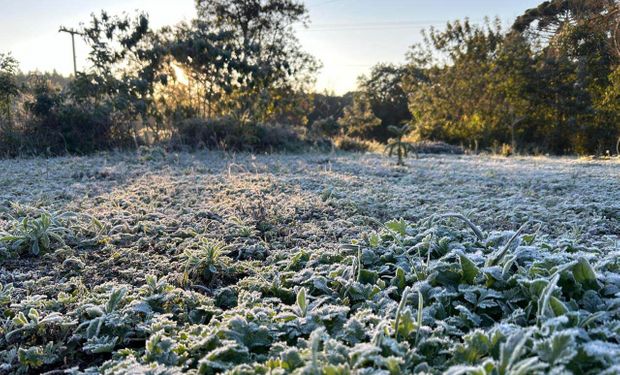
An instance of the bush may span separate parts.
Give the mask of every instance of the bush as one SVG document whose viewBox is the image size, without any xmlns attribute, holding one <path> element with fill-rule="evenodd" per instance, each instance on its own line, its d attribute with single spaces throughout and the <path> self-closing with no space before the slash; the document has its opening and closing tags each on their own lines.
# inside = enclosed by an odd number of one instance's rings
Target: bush
<svg viewBox="0 0 620 375">
<path fill-rule="evenodd" d="M 211 148 L 235 151 L 270 152 L 277 151 L 300 151 L 309 148 L 318 143 L 306 138 L 303 130 L 276 124 L 245 124 L 229 117 L 224 117 L 207 120 L 198 118 L 193 118 L 181 121 L 174 125 L 174 133 L 171 143 L 174 148 L 183 145 L 187 145 L 194 148 Z"/>
<path fill-rule="evenodd" d="M 82 154 L 117 148 L 124 148 L 134 146 L 136 142 L 133 135 L 131 126 L 132 122 L 129 116 L 115 109 L 114 103 L 107 100 L 84 100 L 76 98 L 70 89 L 61 92 L 59 88 L 53 87 L 47 80 L 35 80 L 32 89 L 31 96 L 24 100 L 23 105 L 27 113 L 13 124 L 0 124 L 0 153 L 4 156 L 16 156 L 26 154 L 56 154 L 75 153 Z"/>
<path fill-rule="evenodd" d="M 334 138 L 335 147 L 339 150 L 351 152 L 360 152 L 364 153 L 376 149 L 376 144 L 370 141 L 365 140 L 357 138 L 344 135 Z"/>
<path fill-rule="evenodd" d="M 464 151 L 462 147 L 451 145 L 447 143 L 443 142 L 435 141 L 420 141 L 415 143 L 415 147 L 418 153 L 425 154 L 458 154 L 456 155 L 464 154 Z"/>
<path fill-rule="evenodd" d="M 20 132 L 12 126 L 6 121 L 0 118 L 0 157 L 13 156 L 19 154 L 22 147 L 24 141 L 20 135 Z"/>
<path fill-rule="evenodd" d="M 54 106 L 48 113 L 33 118 L 27 125 L 23 135 L 32 141 L 29 147 L 33 152 L 47 150 L 53 154 L 72 153 L 90 153 L 95 151 L 129 147 L 133 145 L 133 140 L 126 121 L 115 119 L 116 114 L 111 107 L 104 104 L 93 105 L 63 101 Z"/>
<path fill-rule="evenodd" d="M 304 129 L 297 129 L 293 127 L 288 127 L 281 125 L 257 125 L 256 129 L 258 144 L 252 146 L 258 151 L 273 151 L 277 150 L 282 151 L 299 151 L 310 148 L 312 146 L 312 142 L 305 138 Z"/>
</svg>

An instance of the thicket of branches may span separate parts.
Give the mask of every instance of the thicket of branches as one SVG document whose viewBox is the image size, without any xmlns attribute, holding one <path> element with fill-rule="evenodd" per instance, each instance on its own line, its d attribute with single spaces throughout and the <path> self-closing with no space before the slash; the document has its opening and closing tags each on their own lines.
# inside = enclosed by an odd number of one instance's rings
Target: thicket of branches
<svg viewBox="0 0 620 375">
<path fill-rule="evenodd" d="M 403 66 L 379 64 L 359 80 L 358 91 L 342 96 L 310 93 L 320 64 L 300 47 L 292 25 L 308 23 L 307 10 L 300 0 L 197 0 L 197 19 L 158 30 L 151 29 L 147 14 L 112 16 L 102 11 L 79 29 L 89 49 L 89 68 L 69 79 L 55 74 L 22 74 L 11 54 L 0 54 L 0 155 L 36 153 L 83 153 L 104 149 L 131 147 L 158 142 L 169 144 L 259 150 L 289 148 L 335 137 L 370 139 L 386 143 L 391 136 L 390 126 L 410 125 L 408 139 L 443 141 L 475 150 L 505 148 L 511 152 L 596 153 L 614 152 L 620 131 L 619 4 L 613 0 L 551 0 L 523 13 L 508 30 L 495 19 L 476 26 L 467 19 L 448 23 L 445 28 L 426 30 L 423 43 L 412 47 Z"/>
</svg>

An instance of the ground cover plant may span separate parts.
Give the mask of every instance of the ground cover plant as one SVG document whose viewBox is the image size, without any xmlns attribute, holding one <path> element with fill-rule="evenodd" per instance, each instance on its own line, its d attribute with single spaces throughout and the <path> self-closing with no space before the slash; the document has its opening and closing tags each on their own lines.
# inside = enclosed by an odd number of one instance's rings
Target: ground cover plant
<svg viewBox="0 0 620 375">
<path fill-rule="evenodd" d="M 375 154 L 239 155 L 210 152 L 187 154 L 144 149 L 139 159 L 132 154 L 1 161 L 0 181 L 0 373 L 104 373 L 355 374 L 446 373 L 450 374 L 615 373 L 620 372 L 620 263 L 620 202 L 620 165 L 614 160 L 425 155 L 403 167 Z"/>
</svg>

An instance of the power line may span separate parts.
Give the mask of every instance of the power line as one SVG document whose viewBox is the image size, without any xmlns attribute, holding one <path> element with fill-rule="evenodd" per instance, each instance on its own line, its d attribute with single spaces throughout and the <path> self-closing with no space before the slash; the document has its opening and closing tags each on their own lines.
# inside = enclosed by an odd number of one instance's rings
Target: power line
<svg viewBox="0 0 620 375">
<path fill-rule="evenodd" d="M 315 26 L 322 27 L 338 27 L 361 26 L 376 26 L 407 25 L 411 25 L 430 24 L 448 22 L 444 20 L 411 20 L 409 21 L 393 21 L 371 22 L 363 22 L 341 23 L 335 23 L 315 24 Z"/>
<path fill-rule="evenodd" d="M 412 29 L 423 28 L 426 26 L 431 26 L 432 24 L 426 25 L 420 25 L 398 26 L 380 26 L 382 27 L 374 26 L 370 26 L 366 27 L 362 26 L 356 27 L 351 27 L 329 28 L 310 28 L 299 31 L 311 32 L 334 31 L 347 31 L 370 30 L 393 30 Z"/>
<path fill-rule="evenodd" d="M 325 5 L 331 4 L 337 2 L 342 1 L 344 0 L 329 0 L 313 5 L 312 7 L 314 8 L 321 7 Z"/>
<path fill-rule="evenodd" d="M 326 24 L 312 24 L 307 28 L 299 31 L 308 31 L 312 32 L 317 31 L 326 31 L 375 30 L 410 29 L 431 26 L 438 26 L 446 24 L 449 20 L 417 20 L 413 21 L 395 21 L 373 22 L 340 23 Z"/>
</svg>

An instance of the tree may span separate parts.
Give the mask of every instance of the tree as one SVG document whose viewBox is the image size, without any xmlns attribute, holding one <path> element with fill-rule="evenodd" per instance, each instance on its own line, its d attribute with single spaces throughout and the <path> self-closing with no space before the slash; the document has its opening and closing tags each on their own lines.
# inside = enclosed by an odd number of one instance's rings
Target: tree
<svg viewBox="0 0 620 375">
<path fill-rule="evenodd" d="M 147 13 L 138 13 L 134 16 L 123 14 L 119 16 L 112 16 L 103 10 L 99 15 L 92 14 L 90 23 L 82 26 L 80 32 L 85 42 L 90 48 L 88 60 L 91 64 L 80 83 L 86 85 L 90 82 L 92 86 L 85 92 L 80 93 L 95 100 L 99 100 L 119 97 L 118 105 L 127 105 L 126 110 L 137 115 L 144 114 L 158 82 L 165 81 L 167 77 L 160 74 L 160 67 L 166 54 L 156 34 L 151 30 Z"/>
<path fill-rule="evenodd" d="M 547 137 L 554 140 L 550 146 L 553 152 L 566 152 L 569 144 L 571 149 L 579 153 L 595 151 L 599 153 L 614 146 L 609 140 L 615 138 L 617 117 L 614 113 L 603 110 L 604 93 L 610 84 L 610 76 L 617 62 L 618 2 L 611 0 L 552 0 L 528 10 L 516 20 L 513 26 L 514 31 L 525 35 L 534 43 L 542 46 L 539 56 L 537 85 L 545 88 L 538 90 L 538 95 L 547 98 L 537 103 L 544 103 L 546 108 L 540 106 L 536 112 L 546 120 L 551 122 L 550 127 L 556 129 Z"/>
<path fill-rule="evenodd" d="M 314 77 L 319 65 L 313 57 L 302 50 L 293 30 L 293 25 L 299 23 L 305 24 L 307 17 L 307 10 L 302 2 L 294 0 L 196 0 L 198 18 L 218 32 L 230 33 L 232 43 L 240 61 L 235 84 L 229 98 L 231 110 L 236 117 L 243 121 L 269 121 L 281 116 L 283 112 L 295 111 L 302 92 L 308 89 L 314 81 Z"/>
<path fill-rule="evenodd" d="M 333 137 L 338 135 L 342 130 L 338 120 L 344 115 L 344 109 L 352 104 L 354 94 L 348 93 L 342 96 L 338 96 L 332 93 L 325 92 L 311 94 L 312 104 L 312 109 L 307 115 L 310 134 L 322 137 Z"/>
<path fill-rule="evenodd" d="M 92 13 L 90 23 L 82 25 L 80 34 L 90 49 L 88 58 L 90 65 L 86 72 L 79 74 L 69 87 L 68 94 L 69 98 L 92 113 L 107 113 L 109 126 L 114 127 L 100 131 L 118 139 L 122 143 L 131 138 L 136 146 L 141 139 L 143 127 L 150 127 L 152 135 L 158 140 L 161 130 L 158 125 L 160 117 L 155 104 L 155 92 L 158 85 L 166 82 L 168 77 L 162 69 L 167 57 L 166 47 L 162 42 L 159 35 L 150 28 L 149 18 L 146 13 L 138 12 L 132 16 L 125 14 L 114 16 L 103 11 L 98 15 Z"/>
<path fill-rule="evenodd" d="M 18 72 L 18 63 L 16 59 L 12 57 L 10 53 L 8 54 L 0 53 L 0 109 L 10 125 L 11 121 L 12 123 L 11 114 L 12 98 L 19 94 L 19 88 L 16 80 L 16 76 Z"/>
<path fill-rule="evenodd" d="M 192 101 L 194 97 L 198 102 L 195 106 L 204 118 L 209 118 L 222 115 L 225 109 L 222 103 L 227 95 L 231 95 L 234 85 L 235 75 L 240 76 L 245 74 L 245 70 L 238 58 L 241 52 L 235 48 L 232 33 L 227 31 L 216 31 L 204 20 L 197 19 L 189 23 L 181 23 L 176 28 L 165 30 L 168 34 L 168 52 L 173 59 L 172 63 L 180 67 L 189 80 L 188 84 L 190 92 L 189 97 Z"/>
<path fill-rule="evenodd" d="M 591 0 L 581 1 L 553 0 L 527 12 L 516 21 L 511 30 L 503 31 L 498 20 L 480 25 L 471 24 L 468 20 L 451 22 L 442 30 L 431 28 L 425 35 L 424 43 L 413 47 L 407 58 L 405 73 L 402 83 L 416 127 L 415 137 L 464 144 L 475 149 L 508 143 L 525 151 L 542 151 L 557 153 L 572 153 L 603 152 L 614 147 L 612 142 L 618 134 L 619 112 L 609 105 L 609 88 L 612 84 L 612 74 L 619 62 L 614 44 L 617 39 L 620 11 L 616 1 Z"/>
<path fill-rule="evenodd" d="M 473 25 L 467 20 L 448 23 L 444 31 L 440 31 L 433 28 L 425 35 L 425 43 L 413 47 L 408 57 L 407 76 L 403 81 L 403 87 L 408 97 L 409 108 L 416 123 L 415 133 L 417 137 L 424 139 L 441 140 L 454 143 L 465 142 L 471 145 L 480 143 L 485 146 L 489 146 L 493 138 L 506 142 L 507 134 L 502 128 L 508 111 L 505 93 L 498 89 L 504 78 L 498 73 L 497 56 L 502 47 L 503 35 L 499 21 L 489 22 L 482 26 Z"/>
<path fill-rule="evenodd" d="M 370 133 L 369 136 L 377 140 L 385 142 L 389 136 L 388 126 L 391 124 L 403 124 L 410 121 L 412 117 L 408 107 L 408 97 L 402 86 L 406 71 L 406 67 L 389 64 L 378 64 L 373 67 L 369 76 L 363 76 L 359 78 L 358 88 L 363 91 L 370 103 L 373 113 L 381 120 L 381 124 L 373 129 Z"/>
<path fill-rule="evenodd" d="M 610 74 L 609 79 L 610 84 L 605 89 L 601 96 L 600 100 L 597 104 L 597 108 L 601 111 L 609 114 L 612 118 L 611 123 L 615 124 L 615 128 L 612 128 L 615 132 L 614 136 L 617 137 L 615 146 L 616 154 L 620 156 L 620 67 L 616 67 L 614 71 Z"/>
</svg>

